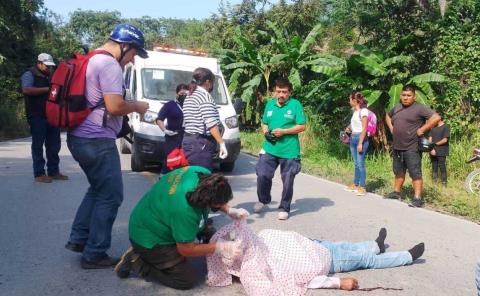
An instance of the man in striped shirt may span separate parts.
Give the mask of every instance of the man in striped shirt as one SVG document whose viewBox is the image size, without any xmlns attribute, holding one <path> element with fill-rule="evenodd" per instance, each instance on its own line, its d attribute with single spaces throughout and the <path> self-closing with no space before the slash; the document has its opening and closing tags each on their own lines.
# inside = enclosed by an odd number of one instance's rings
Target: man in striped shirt
<svg viewBox="0 0 480 296">
<path fill-rule="evenodd" d="M 185 133 L 182 145 L 187 159 L 190 165 L 195 165 L 202 166 L 210 170 L 213 170 L 213 162 L 217 149 L 217 144 L 220 146 L 219 157 L 224 160 L 228 155 L 226 147 L 219 130 L 220 120 L 219 114 L 215 103 L 210 93 L 212 91 L 215 79 L 214 75 L 209 69 L 203 68 L 198 68 L 194 71 L 192 81 L 190 85 L 190 94 L 185 100 L 183 107 L 185 126 Z"/>
</svg>

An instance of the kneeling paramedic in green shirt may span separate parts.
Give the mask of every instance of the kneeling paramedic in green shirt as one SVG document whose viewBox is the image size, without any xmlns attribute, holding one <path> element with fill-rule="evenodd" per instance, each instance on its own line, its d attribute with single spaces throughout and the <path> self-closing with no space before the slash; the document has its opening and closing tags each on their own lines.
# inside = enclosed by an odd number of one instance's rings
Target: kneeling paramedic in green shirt
<svg viewBox="0 0 480 296">
<path fill-rule="evenodd" d="M 304 131 L 306 122 L 304 112 L 301 103 L 297 100 L 290 97 L 292 90 L 292 84 L 286 79 L 280 78 L 275 81 L 275 89 L 274 93 L 275 97 L 267 102 L 262 120 L 262 128 L 265 138 L 256 167 L 257 181 L 257 193 L 259 201 L 254 205 L 254 213 L 260 213 L 266 205 L 271 202 L 271 196 L 272 180 L 276 170 L 279 165 L 283 184 L 283 189 L 279 208 L 278 219 L 283 220 L 288 219 L 293 192 L 294 177 L 301 171 L 300 154 L 300 146 L 298 134 Z"/>
<path fill-rule="evenodd" d="M 214 253 L 219 253 L 228 258 L 241 254 L 241 241 L 218 241 L 214 243 L 199 244 L 194 242 L 197 236 L 205 227 L 210 208 L 218 209 L 226 213 L 233 219 L 244 219 L 250 214 L 244 209 L 231 208 L 227 203 L 233 198 L 232 191 L 227 179 L 220 173 L 211 174 L 208 169 L 198 166 L 191 166 L 175 170 L 163 176 L 143 197 L 138 203 L 131 214 L 129 222 L 129 237 L 132 245 L 125 253 L 115 269 L 117 275 L 121 278 L 127 278 L 132 272 L 142 277 L 147 277 L 164 285 L 172 288 L 185 290 L 194 287 L 197 282 L 197 277 L 194 269 L 184 257 L 203 256 Z"/>
</svg>

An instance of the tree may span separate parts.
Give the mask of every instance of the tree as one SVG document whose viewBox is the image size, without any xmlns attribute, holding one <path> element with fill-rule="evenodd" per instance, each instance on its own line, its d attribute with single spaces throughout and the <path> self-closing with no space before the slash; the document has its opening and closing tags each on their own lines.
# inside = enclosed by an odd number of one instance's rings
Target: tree
<svg viewBox="0 0 480 296">
<path fill-rule="evenodd" d="M 354 90 L 361 91 L 368 101 L 369 107 L 376 111 L 377 115 L 380 119 L 384 118 L 385 114 L 392 109 L 395 105 L 399 103 L 400 93 L 405 84 L 414 84 L 417 88 L 416 93 L 417 101 L 427 105 L 431 105 L 435 103 L 435 94 L 430 83 L 439 83 L 445 81 L 445 77 L 435 73 L 426 73 L 414 76 L 410 78 L 411 74 L 405 66 L 412 61 L 412 57 L 402 55 L 386 58 L 381 53 L 375 52 L 362 45 L 355 45 L 356 52 L 347 58 L 344 69 L 325 66 L 318 67 L 317 71 L 329 77 L 329 81 L 334 82 L 336 87 L 341 87 L 345 89 L 345 96 Z M 376 138 L 376 144 L 380 145 L 384 148 L 388 148 L 386 129 L 383 120 L 379 120 L 379 132 Z"/>
</svg>

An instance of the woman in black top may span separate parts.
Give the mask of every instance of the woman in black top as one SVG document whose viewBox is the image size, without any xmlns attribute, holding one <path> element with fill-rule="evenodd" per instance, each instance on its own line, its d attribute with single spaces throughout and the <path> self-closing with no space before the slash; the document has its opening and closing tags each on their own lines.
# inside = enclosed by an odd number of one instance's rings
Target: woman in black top
<svg viewBox="0 0 480 296">
<path fill-rule="evenodd" d="M 157 124 L 165 134 L 165 144 L 163 148 L 165 160 L 162 170 L 162 173 L 167 173 L 170 171 L 166 165 L 166 159 L 169 153 L 174 149 L 178 147 L 181 147 L 183 138 L 184 130 L 183 124 L 184 120 L 183 113 L 183 103 L 187 94 L 189 93 L 189 87 L 185 84 L 179 84 L 176 88 L 176 98 L 163 105 L 158 114 L 156 121 Z M 165 119 L 168 122 L 165 124 Z"/>
<path fill-rule="evenodd" d="M 440 172 L 441 181 L 444 187 L 447 183 L 446 158 L 449 154 L 449 147 L 450 129 L 448 124 L 443 121 L 443 115 L 441 115 L 442 119 L 438 122 L 437 126 L 431 129 L 429 137 L 430 142 L 433 142 L 435 145 L 434 149 L 430 152 L 430 156 L 432 167 L 432 178 L 434 182 L 438 181 L 439 174 Z"/>
</svg>

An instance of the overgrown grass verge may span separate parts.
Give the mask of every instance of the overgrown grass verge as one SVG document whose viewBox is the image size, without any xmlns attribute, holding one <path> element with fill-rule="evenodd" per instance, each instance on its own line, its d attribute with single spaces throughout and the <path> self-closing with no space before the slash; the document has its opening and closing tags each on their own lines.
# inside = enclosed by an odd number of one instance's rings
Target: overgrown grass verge
<svg viewBox="0 0 480 296">
<path fill-rule="evenodd" d="M 423 196 L 428 206 L 436 210 L 464 217 L 476 222 L 480 222 L 480 196 L 469 194 L 464 190 L 464 181 L 469 172 L 480 164 L 470 165 L 464 163 L 469 157 L 473 148 L 472 144 L 477 142 L 464 141 L 451 142 L 450 147 L 451 155 L 447 158 L 448 186 L 444 189 L 440 184 L 436 184 L 431 181 L 431 170 L 429 157 L 424 153 L 422 166 L 424 179 L 424 189 Z M 302 172 L 318 176 L 339 183 L 348 184 L 352 182 L 354 170 L 353 165 L 348 147 L 335 140 L 309 137 L 307 130 L 307 135 L 302 137 Z M 390 155 L 378 152 L 374 153 L 370 151 L 367 156 L 367 190 L 383 196 L 393 190 L 393 182 L 392 161 Z M 263 142 L 263 135 L 259 132 L 241 132 L 242 151 L 257 155 Z M 411 180 L 407 177 L 402 194 L 408 199 L 414 196 Z"/>
</svg>

